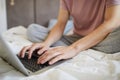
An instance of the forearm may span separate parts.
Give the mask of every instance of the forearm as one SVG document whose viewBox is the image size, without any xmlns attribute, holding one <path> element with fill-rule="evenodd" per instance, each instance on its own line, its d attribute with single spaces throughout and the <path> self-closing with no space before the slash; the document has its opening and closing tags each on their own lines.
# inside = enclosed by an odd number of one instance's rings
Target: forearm
<svg viewBox="0 0 120 80">
<path fill-rule="evenodd" d="M 50 46 L 54 43 L 60 39 L 64 31 L 64 29 L 68 20 L 69 16 L 69 15 L 68 11 L 61 9 L 60 9 L 58 18 L 58 22 L 56 24 L 50 32 L 46 40 L 45 41 L 46 44 Z"/>
<path fill-rule="evenodd" d="M 116 27 L 117 28 L 118 25 L 115 23 L 111 21 L 107 21 L 109 22 L 105 22 L 98 27 L 98 28 L 88 35 L 81 39 L 71 45 L 71 47 L 73 47 L 77 53 L 90 48 L 96 45 L 102 41 L 111 31 L 112 33 L 112 29 L 113 31 Z"/>
<path fill-rule="evenodd" d="M 50 46 L 51 45 L 60 39 L 64 31 L 64 27 L 62 28 L 61 26 L 65 26 L 63 24 L 59 23 L 57 23 L 50 32 L 48 36 L 45 41 L 46 44 Z"/>
<path fill-rule="evenodd" d="M 105 16 L 104 20 L 105 18 L 105 22 L 99 26 L 98 27 L 98 28 L 85 37 L 72 44 L 71 47 L 73 47 L 77 53 L 81 51 L 85 50 L 94 46 L 101 42 L 107 35 L 118 27 L 120 26 L 120 21 L 119 23 L 120 19 L 120 5 L 116 5 L 118 6 L 114 6 L 107 8 L 106 9 Z"/>
</svg>

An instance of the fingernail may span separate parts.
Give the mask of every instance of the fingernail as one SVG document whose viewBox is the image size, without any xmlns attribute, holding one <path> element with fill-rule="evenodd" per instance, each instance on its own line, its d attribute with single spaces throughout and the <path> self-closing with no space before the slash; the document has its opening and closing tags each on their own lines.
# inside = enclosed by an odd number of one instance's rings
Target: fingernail
<svg viewBox="0 0 120 80">
<path fill-rule="evenodd" d="M 31 59 L 31 57 L 28 57 L 28 59 Z"/>
<path fill-rule="evenodd" d="M 44 64 L 44 61 L 39 62 L 42 64 Z"/>
<path fill-rule="evenodd" d="M 38 64 L 39 64 L 38 60 L 37 63 Z"/>
<path fill-rule="evenodd" d="M 40 52 L 37 53 L 40 54 Z"/>
<path fill-rule="evenodd" d="M 40 64 L 40 61 L 38 59 L 37 64 Z"/>
<path fill-rule="evenodd" d="M 21 58 L 24 58 L 24 56 L 21 56 Z"/>
<path fill-rule="evenodd" d="M 54 63 L 50 62 L 49 61 L 49 65 L 52 65 Z"/>
</svg>

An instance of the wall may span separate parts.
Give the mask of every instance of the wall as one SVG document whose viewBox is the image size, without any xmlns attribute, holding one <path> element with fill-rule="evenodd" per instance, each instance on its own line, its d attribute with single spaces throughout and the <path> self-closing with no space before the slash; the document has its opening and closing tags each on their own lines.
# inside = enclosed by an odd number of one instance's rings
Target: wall
<svg viewBox="0 0 120 80">
<path fill-rule="evenodd" d="M 59 0 L 15 0 L 15 4 L 16 5 L 12 6 L 8 3 L 10 3 L 10 0 L 6 0 L 7 2 L 6 1 L 7 7 L 7 14 L 8 18 L 7 16 L 8 22 L 8 28 L 14 27 L 15 26 L 22 25 L 26 27 L 28 27 L 28 25 L 32 23 L 36 23 L 47 27 L 48 23 L 50 19 L 57 18 L 59 7 Z"/>
<path fill-rule="evenodd" d="M 14 0 L 15 4 L 16 5 L 11 6 L 10 4 L 11 0 L 6 0 L 7 14 L 7 18 L 8 28 L 14 27 L 19 25 L 23 25 L 23 26 L 27 27 L 29 24 L 34 23 L 34 0 Z"/>
<path fill-rule="evenodd" d="M 5 5 L 6 1 L 7 0 L 0 0 L 0 34 L 6 30 L 7 29 L 7 25 L 6 14 L 6 3 Z"/>
</svg>

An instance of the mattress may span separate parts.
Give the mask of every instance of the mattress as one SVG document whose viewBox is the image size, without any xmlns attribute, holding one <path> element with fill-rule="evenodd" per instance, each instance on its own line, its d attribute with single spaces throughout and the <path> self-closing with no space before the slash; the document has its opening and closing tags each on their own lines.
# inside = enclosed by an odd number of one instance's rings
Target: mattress
<svg viewBox="0 0 120 80">
<path fill-rule="evenodd" d="M 0 80 L 120 80 L 120 54 L 119 52 L 114 54 L 108 54 L 101 52 L 90 49 L 83 51 L 78 54 L 77 56 L 70 60 L 63 63 L 58 66 L 52 68 L 42 73 L 35 75 L 30 76 L 28 77 L 24 76 L 21 72 L 18 71 L 6 62 L 1 58 L 0 59 Z M 10 29 L 4 33 L 3 34 L 5 38 L 10 44 L 10 46 L 12 50 L 15 54 L 19 53 L 19 52 L 22 48 L 24 46 L 32 44 L 27 38 L 26 33 L 26 28 L 25 28 L 22 26 L 17 26 L 17 27 Z M 2 49 L 0 49 L 0 54 L 3 54 Z"/>
</svg>

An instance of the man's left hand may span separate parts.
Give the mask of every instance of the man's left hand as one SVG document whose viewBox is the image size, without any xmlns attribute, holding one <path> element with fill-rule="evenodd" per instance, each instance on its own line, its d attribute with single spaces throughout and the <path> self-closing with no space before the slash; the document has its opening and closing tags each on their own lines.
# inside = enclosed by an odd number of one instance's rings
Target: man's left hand
<svg viewBox="0 0 120 80">
<path fill-rule="evenodd" d="M 39 57 L 37 63 L 39 64 L 43 64 L 48 61 L 49 61 L 50 66 L 52 64 L 53 64 L 58 61 L 64 59 L 68 59 L 73 57 L 77 55 L 76 51 L 75 50 L 72 46 L 57 46 L 59 47 L 55 47 L 48 50 Z"/>
</svg>

